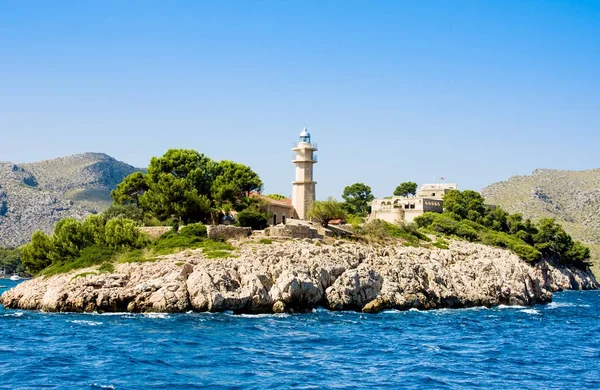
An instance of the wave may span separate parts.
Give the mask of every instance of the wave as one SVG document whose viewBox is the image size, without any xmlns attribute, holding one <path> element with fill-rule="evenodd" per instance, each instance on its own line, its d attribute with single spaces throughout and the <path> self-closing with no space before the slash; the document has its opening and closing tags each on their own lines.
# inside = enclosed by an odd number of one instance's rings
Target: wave
<svg viewBox="0 0 600 390">
<path fill-rule="evenodd" d="M 541 315 L 540 311 L 539 311 L 535 309 L 530 308 L 528 309 L 521 310 L 521 312 L 533 315 Z"/>
<path fill-rule="evenodd" d="M 93 326 L 97 326 L 102 325 L 102 322 L 93 321 L 87 320 L 69 320 L 66 322 L 69 322 L 75 324 Z"/>
<path fill-rule="evenodd" d="M 143 313 L 142 315 L 145 317 L 149 318 L 158 319 L 166 319 L 170 318 L 170 315 L 166 313 Z"/>
</svg>

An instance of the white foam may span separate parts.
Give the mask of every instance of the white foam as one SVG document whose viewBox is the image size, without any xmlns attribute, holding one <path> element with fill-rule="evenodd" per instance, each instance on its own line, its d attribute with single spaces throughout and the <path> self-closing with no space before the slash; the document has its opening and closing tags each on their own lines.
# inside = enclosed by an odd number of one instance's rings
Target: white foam
<svg viewBox="0 0 600 390">
<path fill-rule="evenodd" d="M 68 322 L 76 324 L 92 326 L 98 326 L 103 324 L 100 322 L 85 320 L 70 320 L 66 322 Z"/>
<path fill-rule="evenodd" d="M 143 315 L 146 317 L 151 318 L 162 319 L 166 319 L 171 317 L 166 313 L 145 313 Z"/>
<path fill-rule="evenodd" d="M 94 383 L 93 385 L 92 383 L 92 387 L 96 387 L 101 389 L 104 390 L 115 390 L 116 388 L 112 385 L 102 385 Z"/>
<path fill-rule="evenodd" d="M 12 313 L 7 313 L 3 315 L 6 317 L 20 317 L 24 315 L 24 312 L 14 312 Z"/>
<path fill-rule="evenodd" d="M 526 309 L 527 307 L 528 306 L 510 305 L 500 305 L 496 307 L 499 309 Z"/>
<path fill-rule="evenodd" d="M 521 312 L 533 315 L 539 315 L 541 314 L 538 310 L 534 309 L 523 309 L 525 310 L 521 310 Z"/>
</svg>

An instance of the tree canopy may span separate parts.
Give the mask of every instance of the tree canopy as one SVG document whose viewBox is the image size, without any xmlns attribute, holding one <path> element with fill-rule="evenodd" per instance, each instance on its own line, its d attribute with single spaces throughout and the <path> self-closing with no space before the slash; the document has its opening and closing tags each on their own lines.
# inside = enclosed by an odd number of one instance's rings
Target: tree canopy
<svg viewBox="0 0 600 390">
<path fill-rule="evenodd" d="M 410 195 L 415 195 L 417 190 L 417 183 L 413 182 L 404 182 L 397 186 L 393 193 L 394 196 L 401 196 L 406 197 Z"/>
<path fill-rule="evenodd" d="M 339 202 L 330 196 L 327 200 L 323 201 L 314 201 L 311 206 L 308 212 L 308 217 L 316 220 L 320 222 L 322 226 L 327 227 L 330 221 L 336 219 L 344 219 L 348 216 L 343 206 L 343 203 Z"/>
<path fill-rule="evenodd" d="M 370 202 L 373 201 L 374 197 L 371 191 L 371 188 L 363 183 L 356 183 L 345 187 L 342 196 L 346 203 L 346 208 L 348 212 L 355 215 L 364 216 L 367 214 L 370 206 Z"/>
<path fill-rule="evenodd" d="M 125 178 L 111 194 L 115 204 L 123 205 L 138 204 L 143 213 L 160 221 L 164 221 L 173 217 L 186 224 L 201 221 L 206 221 L 215 209 L 234 207 L 245 204 L 248 196 L 255 191 L 259 193 L 263 185 L 258 175 L 247 166 L 231 161 L 216 162 L 194 150 L 178 149 L 170 149 L 162 157 L 152 157 L 146 174 L 137 172 Z M 117 210 L 130 213 L 134 210 Z"/>
</svg>

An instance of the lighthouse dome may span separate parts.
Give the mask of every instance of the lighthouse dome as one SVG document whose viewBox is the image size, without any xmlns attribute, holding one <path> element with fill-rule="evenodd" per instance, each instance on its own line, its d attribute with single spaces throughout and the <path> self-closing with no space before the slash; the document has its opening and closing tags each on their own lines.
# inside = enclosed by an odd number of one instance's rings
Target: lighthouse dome
<svg viewBox="0 0 600 390">
<path fill-rule="evenodd" d="M 300 142 L 303 142 L 310 143 L 310 137 L 311 137 L 309 132 L 308 132 L 306 128 L 304 128 L 302 132 L 300 134 Z"/>
</svg>

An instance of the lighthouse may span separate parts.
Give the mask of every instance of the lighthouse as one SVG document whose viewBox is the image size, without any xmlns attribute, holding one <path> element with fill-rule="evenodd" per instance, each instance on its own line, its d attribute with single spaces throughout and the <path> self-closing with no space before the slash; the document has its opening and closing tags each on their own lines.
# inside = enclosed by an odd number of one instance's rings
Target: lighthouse
<svg viewBox="0 0 600 390">
<path fill-rule="evenodd" d="M 296 167 L 296 172 L 295 181 L 292 182 L 293 188 L 292 204 L 294 208 L 298 218 L 302 220 L 306 219 L 308 211 L 312 203 L 315 199 L 315 187 L 316 183 L 313 179 L 313 166 L 317 161 L 317 157 L 314 153 L 317 149 L 317 145 L 311 143 L 311 136 L 305 127 L 299 136 L 299 141 L 292 150 L 296 153 L 293 162 Z"/>
</svg>

